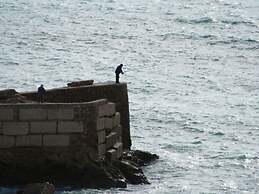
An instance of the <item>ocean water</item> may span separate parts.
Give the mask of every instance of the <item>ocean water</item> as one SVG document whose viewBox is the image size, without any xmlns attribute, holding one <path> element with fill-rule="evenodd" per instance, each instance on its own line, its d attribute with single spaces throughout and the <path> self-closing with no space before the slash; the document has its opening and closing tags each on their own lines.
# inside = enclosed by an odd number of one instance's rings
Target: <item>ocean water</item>
<svg viewBox="0 0 259 194">
<path fill-rule="evenodd" d="M 114 193 L 169 193 L 248 193 L 259 193 L 259 0 L 253 0 L 132 0 L 0 0 L 0 89 L 14 88 L 18 91 L 35 90 L 42 82 L 46 89 L 63 86 L 69 81 L 91 79 L 100 82 L 115 80 L 114 71 L 118 64 L 123 63 L 125 74 L 121 76 L 121 81 L 128 83 L 131 120 L 132 148 L 145 150 L 158 154 L 161 159 L 143 169 L 152 185 L 130 185 L 125 189 L 94 190 L 90 189 L 72 190 L 65 188 L 57 193 L 64 194 Z M 0 193 L 14 192 L 9 188 L 1 188 Z"/>
</svg>

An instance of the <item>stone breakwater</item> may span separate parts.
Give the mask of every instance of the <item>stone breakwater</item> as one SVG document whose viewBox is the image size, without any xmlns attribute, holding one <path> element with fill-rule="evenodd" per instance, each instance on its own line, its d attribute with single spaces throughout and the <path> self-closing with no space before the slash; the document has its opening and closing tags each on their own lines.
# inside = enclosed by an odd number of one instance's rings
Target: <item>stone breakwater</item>
<svg viewBox="0 0 259 194">
<path fill-rule="evenodd" d="M 37 94 L 33 92 L 18 94 L 25 98 L 30 103 L 4 103 L 0 104 L 0 185 L 20 185 L 37 182 L 44 182 L 48 181 L 56 185 L 64 185 L 84 187 L 125 187 L 127 182 L 134 184 L 144 183 L 148 183 L 147 179 L 144 175 L 140 167 L 158 158 L 157 156 L 146 152 L 136 151 L 130 151 L 131 142 L 130 138 L 128 98 L 126 84 L 105 84 L 101 84 L 73 87 L 60 88 L 46 91 L 45 103 L 37 103 Z"/>
</svg>

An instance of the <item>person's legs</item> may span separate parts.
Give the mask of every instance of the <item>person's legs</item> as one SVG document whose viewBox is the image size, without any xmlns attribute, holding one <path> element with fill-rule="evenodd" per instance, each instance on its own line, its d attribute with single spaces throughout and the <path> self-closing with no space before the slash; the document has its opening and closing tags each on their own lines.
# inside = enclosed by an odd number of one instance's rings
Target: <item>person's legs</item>
<svg viewBox="0 0 259 194">
<path fill-rule="evenodd" d="M 120 75 L 116 74 L 116 83 L 119 83 L 119 76 Z"/>
</svg>

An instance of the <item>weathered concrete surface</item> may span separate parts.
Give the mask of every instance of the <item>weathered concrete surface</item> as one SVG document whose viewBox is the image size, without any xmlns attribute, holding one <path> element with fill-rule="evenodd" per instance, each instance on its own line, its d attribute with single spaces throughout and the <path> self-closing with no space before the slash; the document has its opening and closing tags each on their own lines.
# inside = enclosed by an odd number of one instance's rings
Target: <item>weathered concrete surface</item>
<svg viewBox="0 0 259 194">
<path fill-rule="evenodd" d="M 16 139 L 16 146 L 19 147 L 32 147 L 36 146 L 37 147 L 41 147 L 42 145 L 42 136 L 40 135 L 30 135 L 26 136 L 17 136 Z"/>
<path fill-rule="evenodd" d="M 57 131 L 57 121 L 37 121 L 29 123 L 31 124 L 30 132 L 33 134 L 55 134 Z"/>
<path fill-rule="evenodd" d="M 114 125 L 113 127 L 113 118 L 105 118 L 104 127 L 104 128 L 109 129 L 113 129 Z"/>
<path fill-rule="evenodd" d="M 123 152 L 123 144 L 119 142 L 118 142 L 114 144 L 113 147 L 117 152 L 117 158 L 120 158 L 122 156 Z"/>
<path fill-rule="evenodd" d="M 99 118 L 97 121 L 97 128 L 98 132 L 99 130 L 103 130 L 105 125 L 105 118 Z"/>
<path fill-rule="evenodd" d="M 69 146 L 70 138 L 70 136 L 68 135 L 44 135 L 43 138 L 43 145 L 46 146 Z"/>
<path fill-rule="evenodd" d="M 59 122 L 58 123 L 58 133 L 79 133 L 84 131 L 83 122 L 81 121 L 61 121 Z"/>
<path fill-rule="evenodd" d="M 15 136 L 22 135 L 27 135 L 29 131 L 29 123 L 27 122 L 5 122 L 2 127 L 3 129 L 3 134 L 6 135 L 11 135 Z"/>
<path fill-rule="evenodd" d="M 111 115 L 115 114 L 116 106 L 114 103 L 110 103 L 106 104 L 102 106 L 100 106 L 99 111 L 99 113 L 98 113 L 100 117 L 105 116 L 103 115 L 109 116 L 113 116 Z"/>
<path fill-rule="evenodd" d="M 118 137 L 116 132 L 111 132 L 110 134 L 106 136 L 106 148 L 110 148 L 114 146 L 117 141 L 117 137 Z"/>
<path fill-rule="evenodd" d="M 73 109 L 69 108 L 65 109 L 49 109 L 47 115 L 48 113 L 48 120 L 72 120 L 74 118 L 74 114 Z"/>
<path fill-rule="evenodd" d="M 27 108 L 25 109 L 20 109 L 19 112 L 19 116 L 20 120 L 46 120 L 47 118 L 47 109 L 33 108 Z"/>
</svg>

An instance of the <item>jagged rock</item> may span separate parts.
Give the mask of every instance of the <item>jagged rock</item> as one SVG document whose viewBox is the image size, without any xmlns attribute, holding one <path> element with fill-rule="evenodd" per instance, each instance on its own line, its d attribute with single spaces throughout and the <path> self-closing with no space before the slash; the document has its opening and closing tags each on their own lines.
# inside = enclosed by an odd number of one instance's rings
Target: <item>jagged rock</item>
<svg viewBox="0 0 259 194">
<path fill-rule="evenodd" d="M 55 186 L 54 185 L 47 182 L 45 183 L 38 183 L 26 185 L 26 187 L 22 190 L 17 192 L 17 194 L 54 194 L 55 190 Z"/>
<path fill-rule="evenodd" d="M 122 161 L 115 161 L 114 164 L 115 166 L 119 168 L 119 169 L 125 177 L 129 183 L 134 184 L 150 184 L 147 179 L 142 170 L 137 165 L 132 162 L 124 160 L 120 160 Z"/>
<path fill-rule="evenodd" d="M 128 152 L 124 152 L 122 158 L 122 159 L 132 161 L 138 165 L 140 166 L 144 166 L 147 165 L 153 161 L 154 161 L 159 158 L 159 156 L 155 154 L 150 153 L 150 152 L 138 150 L 132 150 Z"/>
<path fill-rule="evenodd" d="M 92 164 L 90 168 L 90 165 L 81 172 L 81 178 L 76 182 L 79 182 L 81 187 L 96 188 L 108 188 L 113 187 L 124 188 L 127 186 L 125 177 L 123 176 L 122 175 L 120 171 L 112 166 L 107 164 L 100 163 L 98 164 Z"/>
<path fill-rule="evenodd" d="M 133 153 L 133 157 L 136 157 L 144 162 L 145 165 L 149 164 L 151 162 L 156 161 L 154 160 L 159 159 L 159 156 L 155 154 L 150 153 L 150 152 L 138 150 L 134 150 L 132 151 Z"/>
<path fill-rule="evenodd" d="M 112 165 L 108 165 L 110 166 L 105 167 L 105 171 L 107 176 L 112 180 L 113 184 L 110 184 L 109 188 L 110 187 L 114 187 L 125 188 L 127 187 L 126 178 L 122 175 L 120 170 L 114 166 Z"/>
<path fill-rule="evenodd" d="M 66 85 L 69 87 L 76 87 L 81 86 L 92 85 L 94 81 L 95 80 L 86 80 L 82 81 L 79 81 L 71 82 Z"/>
</svg>

